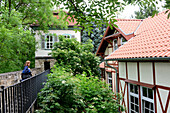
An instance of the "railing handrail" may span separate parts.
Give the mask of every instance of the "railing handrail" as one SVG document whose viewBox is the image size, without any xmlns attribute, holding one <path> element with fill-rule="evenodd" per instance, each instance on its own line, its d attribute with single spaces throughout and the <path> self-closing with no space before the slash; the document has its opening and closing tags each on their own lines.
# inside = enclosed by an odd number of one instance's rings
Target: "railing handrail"
<svg viewBox="0 0 170 113">
<path fill-rule="evenodd" d="M 28 111 L 32 106 L 32 104 L 36 101 L 38 92 L 39 92 L 41 88 L 43 88 L 44 85 L 42 83 L 46 81 L 47 77 L 46 75 L 50 73 L 50 70 L 47 70 L 43 72 L 31 77 L 7 87 L 1 86 L 2 88 L 2 90 L 0 90 L 0 113 L 14 113 L 12 112 L 24 113 Z"/>
<path fill-rule="evenodd" d="M 6 89 L 10 87 L 14 86 L 23 82 L 33 78 L 37 76 L 39 76 L 44 73 L 50 70 L 46 70 L 46 71 L 40 73 L 35 75 L 35 76 L 30 77 L 19 82 L 9 86 L 8 86 L 3 89 Z M 2 86 L 4 85 L 0 85 L 0 87 Z"/>
</svg>

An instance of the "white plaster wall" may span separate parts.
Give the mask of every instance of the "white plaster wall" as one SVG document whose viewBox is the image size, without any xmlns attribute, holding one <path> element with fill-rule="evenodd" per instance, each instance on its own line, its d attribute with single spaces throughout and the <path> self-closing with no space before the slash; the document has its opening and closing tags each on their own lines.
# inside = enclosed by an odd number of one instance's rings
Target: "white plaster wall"
<svg viewBox="0 0 170 113">
<path fill-rule="evenodd" d="M 104 53 L 104 55 L 109 55 L 109 52 L 108 47 L 107 47 Z"/>
<path fill-rule="evenodd" d="M 137 68 L 137 63 L 135 62 L 129 62 L 127 63 L 128 75 L 128 79 L 138 81 Z"/>
<path fill-rule="evenodd" d="M 157 85 L 161 85 L 165 86 L 170 87 L 170 63 L 161 62 L 157 62 L 156 64 L 155 62 L 155 68 L 156 82 Z"/>
<path fill-rule="evenodd" d="M 112 52 L 112 48 L 108 48 L 109 50 L 109 54 L 108 52 L 109 56 Z"/>
<path fill-rule="evenodd" d="M 159 91 L 161 99 L 163 106 L 164 110 L 166 105 L 166 104 L 169 91 L 167 90 L 159 89 Z M 158 96 L 157 97 L 157 113 L 162 113 L 161 105 L 160 104 Z M 170 113 L 170 103 L 168 109 L 166 113 Z"/>
<path fill-rule="evenodd" d="M 153 84 L 153 69 L 151 61 L 150 63 L 148 62 L 140 62 L 139 65 L 140 79 L 140 81 L 145 83 L 152 84 Z"/>
<path fill-rule="evenodd" d="M 124 62 L 119 62 L 119 77 L 122 78 L 126 78 L 126 63 Z"/>
<path fill-rule="evenodd" d="M 36 31 L 36 35 L 35 36 L 36 40 L 38 43 L 37 48 L 38 48 L 36 52 L 35 53 L 35 57 L 41 57 L 50 56 L 47 54 L 51 52 L 51 50 L 42 50 L 41 47 L 41 35 L 38 35 L 38 31 Z M 51 34 L 55 33 L 57 35 L 70 34 L 75 35 L 75 38 L 77 38 L 77 41 L 81 42 L 81 32 L 77 31 L 77 32 L 76 34 L 74 30 L 49 30 L 49 33 L 48 34 L 52 33 Z M 44 34 L 45 36 L 45 33 L 41 32 L 43 36 Z"/>
</svg>

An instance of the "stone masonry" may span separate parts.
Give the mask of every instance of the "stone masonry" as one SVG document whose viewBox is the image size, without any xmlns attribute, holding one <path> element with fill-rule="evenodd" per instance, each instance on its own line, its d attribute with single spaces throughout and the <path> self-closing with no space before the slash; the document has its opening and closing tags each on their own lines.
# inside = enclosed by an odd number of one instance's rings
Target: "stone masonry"
<svg viewBox="0 0 170 113">
<path fill-rule="evenodd" d="M 22 71 L 23 70 L 19 71 L 4 73 L 0 74 L 0 85 L 3 86 L 1 85 L 5 86 L 9 86 L 14 84 L 20 82 L 21 78 L 21 75 Z M 31 69 L 31 71 L 33 76 L 42 72 L 40 68 L 35 68 Z"/>
<path fill-rule="evenodd" d="M 35 59 L 35 68 L 40 68 L 40 69 L 43 73 L 44 69 L 44 63 L 45 61 L 50 62 L 50 68 L 52 68 L 56 61 L 56 59 Z"/>
</svg>

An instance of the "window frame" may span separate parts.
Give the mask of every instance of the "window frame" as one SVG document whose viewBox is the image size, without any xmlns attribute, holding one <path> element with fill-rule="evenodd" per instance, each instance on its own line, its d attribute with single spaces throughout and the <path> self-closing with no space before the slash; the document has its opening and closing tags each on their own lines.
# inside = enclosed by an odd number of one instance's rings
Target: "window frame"
<svg viewBox="0 0 170 113">
<path fill-rule="evenodd" d="M 69 39 L 74 38 L 75 38 L 75 35 L 73 34 L 63 34 L 64 37 L 65 35 L 67 39 L 67 36 L 70 36 Z"/>
<path fill-rule="evenodd" d="M 153 104 L 153 111 L 152 109 L 153 113 L 155 113 L 154 102 L 154 91 L 150 88 L 145 87 L 141 86 L 140 89 L 141 87 L 140 91 L 141 89 L 141 109 L 142 113 L 146 113 L 143 111 L 143 100 L 145 101 L 149 101 L 148 102 Z M 147 88 L 147 96 L 148 94 L 148 89 L 151 89 L 152 91 L 152 95 L 153 99 L 152 99 L 148 97 L 143 96 L 143 88 Z M 150 108 L 149 107 L 149 109 L 150 109 Z"/>
<path fill-rule="evenodd" d="M 132 104 L 131 100 L 131 96 L 133 96 L 133 97 L 138 99 L 138 112 L 139 110 L 139 106 L 140 108 L 139 104 L 139 92 L 138 93 L 138 94 L 134 93 L 130 91 L 130 84 L 134 86 L 133 87 L 136 85 L 138 89 L 138 85 L 134 84 L 128 83 L 129 91 L 128 90 L 129 94 L 129 98 L 128 96 L 129 100 L 129 104 L 128 102 L 129 106 L 129 113 L 131 113 L 131 102 Z M 135 105 L 136 105 L 136 103 L 132 103 Z M 134 109 L 133 111 L 135 112 Z M 138 90 L 139 91 L 139 88 Z M 135 100 L 134 99 L 134 101 L 135 101 Z"/>
<path fill-rule="evenodd" d="M 128 96 L 129 100 L 129 104 L 128 102 L 129 106 L 129 113 L 131 113 L 131 109 L 134 113 L 135 112 L 137 111 L 133 111 L 131 108 L 131 102 L 132 104 L 131 100 L 131 96 L 138 98 L 138 107 L 140 107 L 139 105 L 139 101 L 141 101 L 141 111 L 142 113 L 146 113 L 143 111 L 143 101 L 146 101 L 153 104 L 153 110 L 151 110 L 151 108 L 150 103 L 149 106 L 150 107 L 149 109 L 148 107 L 149 111 L 153 111 L 153 113 L 155 113 L 154 102 L 154 97 L 155 99 L 154 94 L 154 90 L 150 88 L 141 86 L 134 84 L 128 83 L 129 91 L 128 90 L 129 94 L 129 98 Z M 151 98 L 144 96 L 143 95 L 143 88 L 146 88 L 147 90 L 147 95 L 148 97 L 149 91 L 148 89 L 152 90 L 152 100 Z M 133 85 L 133 87 L 136 85 L 138 89 L 138 94 L 134 93 L 130 91 L 131 89 L 130 85 Z M 139 100 L 139 94 L 141 96 L 141 100 Z M 139 89 L 140 87 L 140 91 L 139 93 Z M 139 108 L 138 109 L 139 111 Z"/>
<path fill-rule="evenodd" d="M 107 82 L 109 85 L 109 87 L 112 91 L 113 85 L 113 79 L 112 81 L 113 77 L 112 79 L 112 73 L 111 72 L 107 72 Z M 108 76 L 111 75 L 111 77 Z M 111 84 L 110 81 L 109 80 L 111 80 Z"/>
<path fill-rule="evenodd" d="M 42 37 L 43 39 L 41 39 L 41 48 L 42 50 L 50 50 L 53 49 L 53 46 L 55 42 L 59 42 L 59 35 L 61 35 L 61 34 L 58 34 L 55 36 L 53 34 L 45 34 L 45 35 L 42 35 L 43 37 Z M 71 38 L 75 38 L 75 34 L 62 34 L 63 36 L 69 36 L 71 40 Z M 49 40 L 49 41 L 47 41 L 47 36 L 49 36 L 49 37 L 52 36 L 52 41 Z M 49 43 L 49 47 L 47 48 L 47 43 Z M 50 43 L 52 43 L 52 48 L 50 47 Z M 42 45 L 42 44 L 44 44 Z M 43 46 L 43 45 L 45 45 Z"/>
<path fill-rule="evenodd" d="M 54 35 L 45 34 L 45 38 L 44 36 L 45 40 L 45 44 L 44 48 L 45 50 L 49 50 L 53 49 L 54 39 L 55 38 Z M 50 36 L 48 37 L 52 36 L 52 41 L 50 42 L 50 39 L 49 42 L 47 42 L 47 36 Z M 49 48 L 47 48 L 47 43 L 51 43 L 52 43 L 52 49 L 49 44 Z M 58 37 L 58 36 L 57 35 L 57 37 Z"/>
</svg>

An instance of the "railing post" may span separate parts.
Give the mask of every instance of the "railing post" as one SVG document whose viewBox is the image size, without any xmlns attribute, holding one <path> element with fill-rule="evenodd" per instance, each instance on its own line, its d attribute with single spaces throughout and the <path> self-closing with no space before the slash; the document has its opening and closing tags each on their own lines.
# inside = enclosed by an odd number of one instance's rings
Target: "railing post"
<svg viewBox="0 0 170 113">
<path fill-rule="evenodd" d="M 2 113 L 5 113 L 5 99 L 4 90 L 4 86 L 1 86 L 2 92 Z"/>
</svg>

